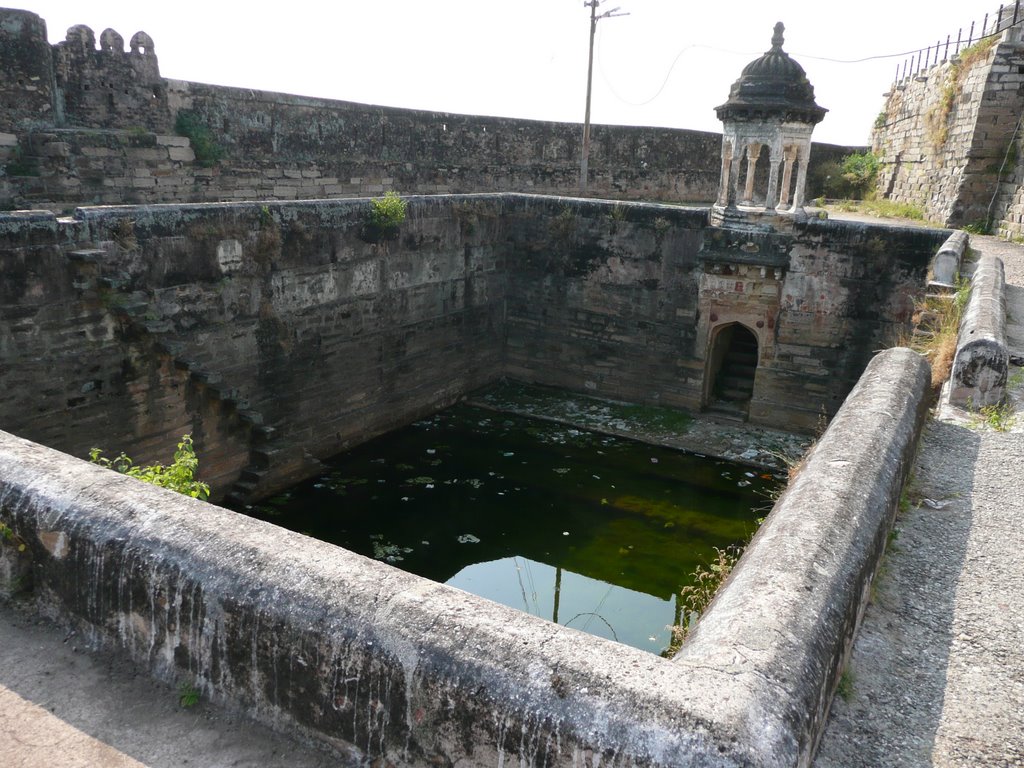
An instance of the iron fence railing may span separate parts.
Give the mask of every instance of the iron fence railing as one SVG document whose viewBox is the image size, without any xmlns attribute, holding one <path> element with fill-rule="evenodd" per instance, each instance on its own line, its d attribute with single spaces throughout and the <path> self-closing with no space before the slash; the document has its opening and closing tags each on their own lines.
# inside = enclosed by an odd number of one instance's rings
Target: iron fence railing
<svg viewBox="0 0 1024 768">
<path fill-rule="evenodd" d="M 953 35 L 947 35 L 946 41 L 938 40 L 935 45 L 914 52 L 897 67 L 893 84 L 898 85 L 927 72 L 930 68 L 946 62 L 952 57 L 958 56 L 961 51 L 984 39 L 1000 34 L 1007 29 L 1024 23 L 1024 3 L 1020 0 L 1016 0 L 1011 4 L 1000 5 L 995 14 L 986 14 L 979 26 L 976 20 L 971 22 L 969 27 L 959 29 L 954 40 Z"/>
</svg>

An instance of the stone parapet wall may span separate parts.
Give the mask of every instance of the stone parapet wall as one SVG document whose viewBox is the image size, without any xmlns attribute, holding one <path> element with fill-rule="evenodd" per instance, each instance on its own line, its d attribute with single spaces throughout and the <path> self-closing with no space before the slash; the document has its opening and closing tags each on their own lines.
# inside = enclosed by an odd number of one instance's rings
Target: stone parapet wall
<svg viewBox="0 0 1024 768">
<path fill-rule="evenodd" d="M 976 409 L 1001 405 L 1005 398 L 1009 367 L 1009 352 L 1006 339 L 1006 287 L 1003 261 L 992 255 L 986 255 L 980 259 L 972 277 L 970 297 L 964 310 L 957 337 L 957 346 L 947 389 L 949 402 L 961 408 Z"/>
<path fill-rule="evenodd" d="M 289 199 L 307 196 L 310 187 L 320 186 L 327 196 L 377 194 L 391 188 L 410 193 L 518 192 L 573 193 L 578 191 L 582 128 L 578 124 L 482 117 L 399 109 L 171 81 L 172 104 L 199 115 L 221 140 L 226 152 L 223 168 L 247 168 L 257 173 L 255 195 Z M 711 200 L 717 188 L 720 138 L 717 134 L 659 128 L 593 126 L 588 194 L 621 198 L 661 199 L 678 202 Z M 233 194 L 250 194 L 244 187 Z"/>
<path fill-rule="evenodd" d="M 809 766 L 882 552 L 926 413 L 927 362 L 906 349 L 883 352 L 871 364 L 799 476 L 772 511 L 719 595 L 672 661 L 523 613 L 290 531 L 160 489 L 0 432 L 0 522 L 12 533 L 0 539 L 0 595 L 31 590 L 40 609 L 74 625 L 91 643 L 116 650 L 167 681 L 188 681 L 213 702 L 240 709 L 271 727 L 292 730 L 326 743 L 344 764 L 577 766 L 607 763 L 665 767 Z"/>
</svg>

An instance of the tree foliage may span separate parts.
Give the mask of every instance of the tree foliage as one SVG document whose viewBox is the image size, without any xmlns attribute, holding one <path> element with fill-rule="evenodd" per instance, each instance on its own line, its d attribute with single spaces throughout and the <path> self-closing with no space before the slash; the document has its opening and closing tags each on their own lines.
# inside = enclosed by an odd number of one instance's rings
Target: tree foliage
<svg viewBox="0 0 1024 768">
<path fill-rule="evenodd" d="M 869 199 L 873 196 L 876 180 L 880 165 L 878 157 L 869 151 L 861 153 L 854 153 L 846 156 L 840 161 L 831 161 L 815 168 L 815 177 L 812 181 L 813 189 L 827 199 L 852 199 L 856 200 Z"/>
</svg>

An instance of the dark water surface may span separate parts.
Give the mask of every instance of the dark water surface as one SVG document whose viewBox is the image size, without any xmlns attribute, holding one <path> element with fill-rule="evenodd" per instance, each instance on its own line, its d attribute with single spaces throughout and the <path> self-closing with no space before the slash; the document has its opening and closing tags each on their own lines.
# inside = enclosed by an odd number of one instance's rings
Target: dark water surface
<svg viewBox="0 0 1024 768">
<path fill-rule="evenodd" d="M 698 564 L 711 562 L 714 548 L 745 541 L 770 506 L 767 495 L 777 481 L 747 467 L 546 422 L 461 405 L 363 445 L 328 462 L 330 472 L 269 499 L 250 510 L 250 514 L 547 619 L 657 653 L 670 643 L 668 626 L 678 622 L 678 593 Z"/>
</svg>

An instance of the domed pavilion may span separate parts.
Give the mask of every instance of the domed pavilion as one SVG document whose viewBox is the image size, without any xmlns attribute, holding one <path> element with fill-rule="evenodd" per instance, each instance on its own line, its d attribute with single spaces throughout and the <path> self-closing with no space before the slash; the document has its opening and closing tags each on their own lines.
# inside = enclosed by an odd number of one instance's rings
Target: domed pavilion
<svg viewBox="0 0 1024 768">
<path fill-rule="evenodd" d="M 814 90 L 801 66 L 782 49 L 784 25 L 780 22 L 775 25 L 771 49 L 745 67 L 739 79 L 733 84 L 727 101 L 714 109 L 723 126 L 722 165 L 720 191 L 712 212 L 725 221 L 747 212 L 802 214 L 812 131 L 828 111 L 815 103 Z M 767 147 L 767 169 L 763 159 Z"/>
</svg>

